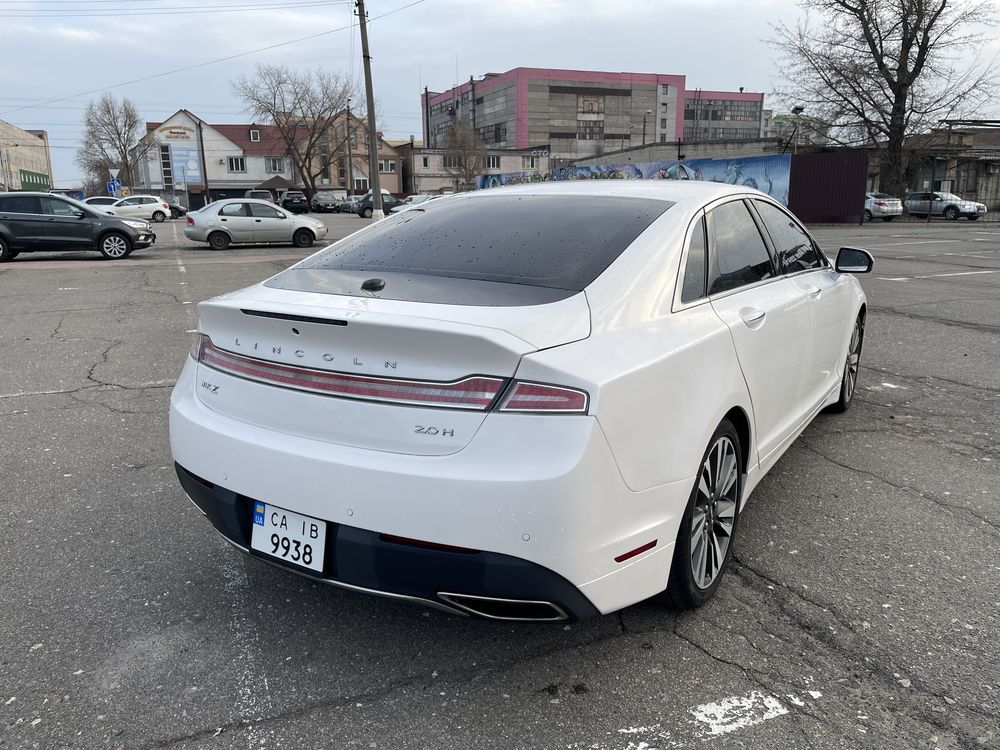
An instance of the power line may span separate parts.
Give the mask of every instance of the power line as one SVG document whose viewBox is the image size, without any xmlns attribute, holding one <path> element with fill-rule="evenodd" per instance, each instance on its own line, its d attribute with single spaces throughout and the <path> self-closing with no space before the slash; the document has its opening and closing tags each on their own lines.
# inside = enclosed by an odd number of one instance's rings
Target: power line
<svg viewBox="0 0 1000 750">
<path fill-rule="evenodd" d="M 43 101 L 40 105 L 30 105 L 0 112 L 0 116 L 40 106 L 52 104 L 112 89 L 147 81 L 220 63 L 270 50 L 329 35 L 353 27 L 353 20 L 350 25 L 315 33 L 307 36 L 270 45 L 256 49 L 159 73 L 104 87 Z M 373 20 L 380 19 L 422 3 L 427 0 L 414 0 L 414 1 L 370 19 Z"/>
<path fill-rule="evenodd" d="M 195 6 L 185 5 L 156 8 L 127 9 L 123 8 L 81 9 L 74 7 L 72 13 L 62 9 L 40 10 L 31 8 L 17 9 L 0 8 L 0 18 L 45 18 L 53 20 L 67 18 L 101 18 L 143 16 L 159 16 L 250 12 L 268 10 L 303 9 L 322 8 L 332 5 L 346 5 L 350 0 L 337 0 L 333 3 L 326 0 L 299 0 L 289 3 L 277 3 L 273 1 L 264 3 L 216 6 Z"/>
</svg>

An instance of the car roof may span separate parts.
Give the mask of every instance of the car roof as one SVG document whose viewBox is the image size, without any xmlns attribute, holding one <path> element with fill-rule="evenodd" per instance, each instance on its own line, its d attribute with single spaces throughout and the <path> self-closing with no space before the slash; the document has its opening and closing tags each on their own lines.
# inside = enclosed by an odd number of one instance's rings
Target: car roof
<svg viewBox="0 0 1000 750">
<path fill-rule="evenodd" d="M 666 201 L 678 204 L 704 204 L 725 196 L 750 194 L 762 197 L 770 197 L 761 191 L 745 186 L 694 180 L 610 180 L 554 181 L 493 188 L 470 192 L 462 195 L 485 199 L 492 195 L 591 195 L 595 197 L 628 197 Z"/>
<path fill-rule="evenodd" d="M 238 197 L 234 198 L 219 199 L 207 204 L 210 206 L 235 203 L 252 203 L 261 204 L 273 207 L 275 204 L 266 200 L 249 197 Z"/>
</svg>

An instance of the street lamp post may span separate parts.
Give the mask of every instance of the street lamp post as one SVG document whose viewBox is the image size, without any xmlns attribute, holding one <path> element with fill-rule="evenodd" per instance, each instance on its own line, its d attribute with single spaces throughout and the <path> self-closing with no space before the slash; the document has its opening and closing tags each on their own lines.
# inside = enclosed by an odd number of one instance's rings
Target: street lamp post
<svg viewBox="0 0 1000 750">
<path fill-rule="evenodd" d="M 802 106 L 794 106 L 791 111 L 794 117 L 795 117 L 793 131 L 793 155 L 797 153 L 798 133 L 800 125 L 800 117 L 805 108 Z"/>
</svg>

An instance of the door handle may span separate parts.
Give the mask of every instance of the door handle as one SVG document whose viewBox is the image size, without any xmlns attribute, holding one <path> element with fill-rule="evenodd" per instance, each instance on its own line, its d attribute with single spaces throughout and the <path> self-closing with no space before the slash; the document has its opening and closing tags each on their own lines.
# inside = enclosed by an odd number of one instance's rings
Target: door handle
<svg viewBox="0 0 1000 750">
<path fill-rule="evenodd" d="M 221 222 L 225 222 L 228 220 L 225 218 L 221 218 L 220 220 Z"/>
<path fill-rule="evenodd" d="M 761 309 L 753 307 L 740 309 L 739 313 L 741 318 L 746 325 L 751 328 L 756 328 L 763 324 L 767 313 Z"/>
<path fill-rule="evenodd" d="M 810 287 L 808 290 L 809 295 L 813 297 L 817 297 L 821 294 L 822 290 L 820 287 Z"/>
<path fill-rule="evenodd" d="M 255 219 L 255 223 L 260 223 L 261 221 L 261 219 L 257 218 L 259 219 Z"/>
</svg>

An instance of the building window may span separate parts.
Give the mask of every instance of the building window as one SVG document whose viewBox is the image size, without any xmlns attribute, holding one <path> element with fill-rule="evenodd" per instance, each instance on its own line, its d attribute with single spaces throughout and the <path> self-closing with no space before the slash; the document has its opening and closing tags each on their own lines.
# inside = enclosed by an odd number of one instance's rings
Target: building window
<svg viewBox="0 0 1000 750">
<path fill-rule="evenodd" d="M 488 155 L 486 158 L 486 168 L 489 169 L 497 169 L 497 170 L 501 168 L 501 157 L 498 155 Z"/>
<path fill-rule="evenodd" d="M 660 123 L 660 128 L 662 129 L 666 129 L 667 127 L 667 119 L 665 118 L 661 118 Z"/>
<path fill-rule="evenodd" d="M 668 111 L 668 103 L 664 102 L 662 103 L 661 104 L 661 113 L 666 114 Z"/>
<path fill-rule="evenodd" d="M 369 183 L 366 177 L 360 178 L 354 178 L 354 193 L 367 192 L 369 189 Z"/>
<path fill-rule="evenodd" d="M 283 157 L 267 157 L 265 160 L 265 164 L 266 172 L 271 173 L 280 173 L 284 172 L 284 161 Z"/>
<path fill-rule="evenodd" d="M 578 113 L 585 114 L 605 113 L 605 97 L 598 95 L 587 95 L 582 94 L 577 95 Z"/>
<path fill-rule="evenodd" d="M 577 121 L 577 140 L 604 140 L 604 125 L 603 121 L 595 120 Z"/>
<path fill-rule="evenodd" d="M 250 130 L 250 138 L 251 142 L 260 142 L 261 138 L 260 137 L 260 130 Z"/>
<path fill-rule="evenodd" d="M 445 169 L 462 169 L 462 159 L 458 156 L 445 154 L 443 157 L 443 165 Z"/>
<path fill-rule="evenodd" d="M 661 143 L 665 143 L 667 141 L 667 137 L 665 133 L 664 134 L 660 134 L 660 141 Z"/>
<path fill-rule="evenodd" d="M 669 86 L 665 84 L 661 84 L 661 94 L 664 95 L 668 95 L 669 91 Z"/>
<path fill-rule="evenodd" d="M 522 170 L 534 169 L 538 169 L 539 165 L 538 157 L 534 156 L 522 156 Z"/>
<path fill-rule="evenodd" d="M 396 171 L 396 162 L 393 160 L 378 160 L 378 169 L 380 173 L 394 174 Z"/>
<path fill-rule="evenodd" d="M 161 170 L 164 190 L 169 191 L 173 191 L 174 186 L 172 174 L 172 169 L 170 157 L 170 150 L 169 146 L 164 144 L 160 146 L 160 152 Z"/>
<path fill-rule="evenodd" d="M 228 172 L 246 173 L 245 157 L 228 157 Z"/>
<path fill-rule="evenodd" d="M 427 156 L 423 156 L 425 157 L 422 157 L 422 167 L 426 169 L 427 168 L 429 167 L 429 159 Z"/>
</svg>

